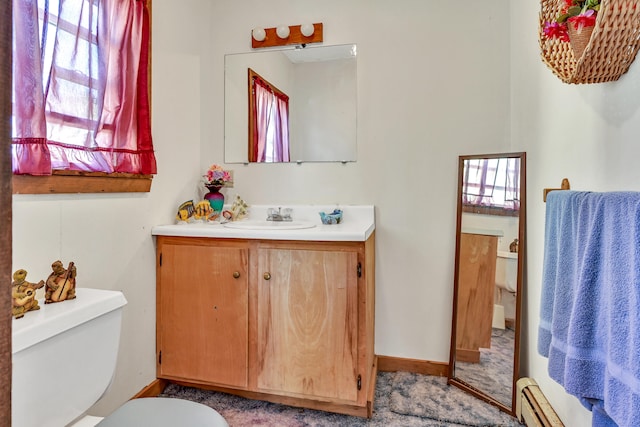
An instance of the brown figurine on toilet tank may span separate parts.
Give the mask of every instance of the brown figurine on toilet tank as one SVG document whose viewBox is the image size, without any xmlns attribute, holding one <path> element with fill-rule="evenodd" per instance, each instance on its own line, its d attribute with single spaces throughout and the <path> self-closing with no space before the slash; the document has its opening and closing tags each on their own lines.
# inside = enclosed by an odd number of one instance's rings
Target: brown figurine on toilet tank
<svg viewBox="0 0 640 427">
<path fill-rule="evenodd" d="M 23 269 L 19 269 L 14 272 L 12 286 L 12 315 L 17 319 L 23 317 L 26 312 L 41 309 L 36 298 L 35 299 L 36 290 L 42 288 L 46 284 L 42 280 L 37 283 L 31 283 L 26 281 L 27 271 Z"/>
<path fill-rule="evenodd" d="M 62 262 L 58 260 L 52 264 L 52 269 L 53 271 L 49 276 L 46 281 L 45 304 L 70 300 L 75 298 L 76 276 L 76 268 L 73 262 L 70 262 L 67 269 L 64 268 Z"/>
</svg>

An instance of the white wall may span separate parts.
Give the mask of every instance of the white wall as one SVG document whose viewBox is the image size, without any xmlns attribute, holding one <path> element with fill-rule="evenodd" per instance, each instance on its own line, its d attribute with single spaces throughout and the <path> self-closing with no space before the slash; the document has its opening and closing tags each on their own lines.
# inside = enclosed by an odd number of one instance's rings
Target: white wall
<svg viewBox="0 0 640 427">
<path fill-rule="evenodd" d="M 322 62 L 300 63 L 295 66 L 295 82 L 293 95 L 290 99 L 290 149 L 292 161 L 301 160 L 326 161 L 343 160 L 347 161 L 356 159 L 357 123 L 357 60 L 350 58 Z"/>
<path fill-rule="evenodd" d="M 172 221 L 179 203 L 203 195 L 198 180 L 211 163 L 223 163 L 224 109 L 224 54 L 250 51 L 250 30 L 256 26 L 324 22 L 324 45 L 358 43 L 358 160 L 348 164 L 233 165 L 236 188 L 224 190 L 230 195 L 239 194 L 251 204 L 328 203 L 376 205 L 377 222 L 376 354 L 448 362 L 454 258 L 457 155 L 517 151 L 542 143 L 519 131 L 514 134 L 528 142 L 509 145 L 510 108 L 509 38 L 505 24 L 508 12 L 507 0 L 459 3 L 434 0 L 352 0 L 312 0 L 232 1 L 187 0 L 179 2 L 153 2 L 153 131 L 159 172 L 148 195 L 14 196 L 14 266 L 27 269 L 31 280 L 47 277 L 52 260 L 76 261 L 79 286 L 123 290 L 129 301 L 126 309 L 118 370 L 113 387 L 93 411 L 97 414 L 108 413 L 155 378 L 155 262 L 151 226 Z M 536 149 L 528 164 L 540 167 L 542 154 L 560 167 L 550 144 L 546 150 Z M 577 171 L 561 170 L 544 177 L 544 185 L 555 184 L 562 175 Z M 542 208 L 533 202 L 531 227 L 543 227 L 534 212 Z M 541 69 L 538 76 L 552 86 L 554 81 Z M 529 105 L 518 103 L 519 120 Z M 595 156 L 583 155 L 582 159 L 594 164 Z M 533 68 L 540 68 L 535 59 L 527 58 Z"/>
<path fill-rule="evenodd" d="M 541 286 L 545 205 L 542 200 L 542 190 L 546 187 L 559 187 L 562 179 L 568 177 L 573 189 L 599 191 L 626 190 L 640 191 L 640 170 L 637 166 L 637 159 L 640 154 L 638 139 L 640 132 L 640 65 L 637 59 L 628 72 L 615 82 L 585 85 L 566 85 L 556 78 L 540 59 L 537 37 L 537 18 L 540 2 L 512 2 L 512 139 L 516 148 L 528 151 L 528 236 L 526 315 L 526 373 L 536 379 L 565 423 L 569 427 L 591 425 L 591 414 L 579 404 L 577 399 L 565 393 L 563 389 L 549 378 L 547 372 L 547 360 L 538 355 L 536 349 Z"/>
</svg>

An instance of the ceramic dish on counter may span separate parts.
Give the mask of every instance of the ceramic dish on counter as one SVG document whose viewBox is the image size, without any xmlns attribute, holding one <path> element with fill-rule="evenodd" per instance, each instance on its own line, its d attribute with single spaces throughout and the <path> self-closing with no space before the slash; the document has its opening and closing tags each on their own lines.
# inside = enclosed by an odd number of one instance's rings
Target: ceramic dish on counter
<svg viewBox="0 0 640 427">
<path fill-rule="evenodd" d="M 331 213 L 319 212 L 320 217 L 323 224 L 328 225 L 337 224 L 341 223 L 342 219 L 342 214 L 343 214 L 342 210 L 336 209 Z"/>
</svg>

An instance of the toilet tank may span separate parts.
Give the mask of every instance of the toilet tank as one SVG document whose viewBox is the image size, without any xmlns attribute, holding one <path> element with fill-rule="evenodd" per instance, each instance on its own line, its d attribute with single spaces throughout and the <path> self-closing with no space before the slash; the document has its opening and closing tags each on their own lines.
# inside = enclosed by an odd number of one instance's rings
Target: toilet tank
<svg viewBox="0 0 640 427">
<path fill-rule="evenodd" d="M 495 282 L 498 287 L 505 289 L 510 292 L 516 292 L 517 288 L 517 277 L 518 257 L 518 253 L 516 253 L 505 251 L 497 251 L 496 266 L 496 278 Z"/>
<path fill-rule="evenodd" d="M 83 414 L 106 392 L 115 371 L 121 327 L 122 309 L 127 302 L 123 294 L 118 291 L 76 288 L 76 299 L 46 305 L 40 300 L 41 310 L 27 312 L 23 318 L 13 319 L 12 332 L 12 425 L 18 427 L 63 427 Z"/>
</svg>

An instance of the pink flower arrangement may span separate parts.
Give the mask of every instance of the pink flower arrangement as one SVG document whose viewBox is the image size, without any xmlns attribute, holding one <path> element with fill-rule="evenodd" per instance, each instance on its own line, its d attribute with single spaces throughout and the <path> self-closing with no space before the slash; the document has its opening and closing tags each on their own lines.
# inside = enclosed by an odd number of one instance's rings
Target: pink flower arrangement
<svg viewBox="0 0 640 427">
<path fill-rule="evenodd" d="M 229 172 L 224 170 L 221 166 L 214 164 L 209 168 L 204 176 L 206 182 L 205 185 L 210 185 L 223 186 L 227 182 L 231 181 L 231 176 Z"/>
<path fill-rule="evenodd" d="M 573 25 L 577 33 L 581 33 L 584 27 L 595 26 L 596 18 L 597 14 L 600 9 L 600 0 L 562 0 L 565 1 L 555 22 L 546 22 L 543 30 L 546 37 L 552 39 L 556 38 L 565 41 L 569 41 L 569 36 L 567 30 L 567 25 Z"/>
</svg>

